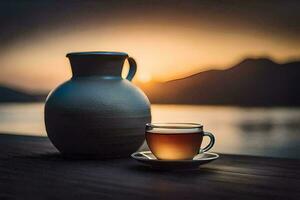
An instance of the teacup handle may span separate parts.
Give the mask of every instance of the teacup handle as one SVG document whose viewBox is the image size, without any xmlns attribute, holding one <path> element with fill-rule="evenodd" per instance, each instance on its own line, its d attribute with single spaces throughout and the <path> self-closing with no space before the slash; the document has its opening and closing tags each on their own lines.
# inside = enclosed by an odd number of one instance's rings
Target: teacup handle
<svg viewBox="0 0 300 200">
<path fill-rule="evenodd" d="M 202 149 L 200 149 L 200 153 L 203 152 L 205 152 L 212 148 L 215 142 L 215 138 L 213 134 L 209 132 L 204 132 L 204 134 L 202 135 L 207 136 L 210 138 L 210 141 L 208 145 Z"/>
<path fill-rule="evenodd" d="M 137 65 L 135 61 L 132 57 L 128 57 L 127 59 L 129 63 L 130 68 L 129 69 L 128 75 L 127 75 L 126 79 L 130 81 L 132 80 L 137 70 Z"/>
</svg>

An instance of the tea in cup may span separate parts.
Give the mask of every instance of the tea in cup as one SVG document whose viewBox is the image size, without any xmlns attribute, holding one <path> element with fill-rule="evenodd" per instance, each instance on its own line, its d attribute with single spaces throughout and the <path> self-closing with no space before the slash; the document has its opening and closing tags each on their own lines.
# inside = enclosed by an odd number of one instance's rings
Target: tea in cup
<svg viewBox="0 0 300 200">
<path fill-rule="evenodd" d="M 212 133 L 203 131 L 203 126 L 199 124 L 193 123 L 147 123 L 146 126 L 146 140 L 149 147 L 151 151 L 157 159 L 162 160 L 186 160 L 193 159 L 200 151 L 204 152 L 209 150 L 214 145 L 215 139 Z M 201 150 L 202 139 L 203 141 L 203 136 L 209 136 L 210 140 L 209 144 Z"/>
</svg>

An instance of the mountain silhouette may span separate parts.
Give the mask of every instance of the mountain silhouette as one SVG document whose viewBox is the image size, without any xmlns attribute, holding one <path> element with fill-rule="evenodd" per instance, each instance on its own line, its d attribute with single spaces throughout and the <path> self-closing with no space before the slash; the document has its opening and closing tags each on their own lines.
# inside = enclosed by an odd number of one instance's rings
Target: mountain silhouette
<svg viewBox="0 0 300 200">
<path fill-rule="evenodd" d="M 198 73 L 184 78 L 161 83 L 156 83 L 146 86 L 140 85 L 150 99 L 151 103 L 174 104 L 195 104 L 228 105 L 253 106 L 300 106 L 300 61 L 281 64 L 276 63 L 270 59 L 266 58 L 252 59 L 249 58 L 228 69 L 224 70 L 210 70 Z"/>
<path fill-rule="evenodd" d="M 254 106 L 300 106 L 300 61 L 289 62 L 283 64 L 279 64 L 267 58 L 259 58 L 257 59 L 247 58 L 234 66 L 224 70 L 210 70 L 198 73 L 184 78 L 163 82 L 156 82 L 149 84 L 137 84 L 146 94 L 149 98 L 151 103 L 168 104 L 196 104 L 219 105 Z M 47 94 L 30 94 L 0 85 L 0 102 L 28 102 L 45 101 Z"/>
<path fill-rule="evenodd" d="M 34 95 L 28 94 L 24 92 L 20 91 L 19 90 L 10 88 L 6 86 L 0 86 L 0 102 L 33 102 L 43 100 L 38 95 Z"/>
</svg>

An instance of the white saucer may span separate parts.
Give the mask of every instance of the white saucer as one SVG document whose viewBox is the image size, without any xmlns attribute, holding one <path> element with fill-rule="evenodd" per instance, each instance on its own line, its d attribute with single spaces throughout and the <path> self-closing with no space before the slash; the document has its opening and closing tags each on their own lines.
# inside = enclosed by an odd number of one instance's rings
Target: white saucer
<svg viewBox="0 0 300 200">
<path fill-rule="evenodd" d="M 151 151 L 142 151 L 140 152 L 136 152 L 131 155 L 131 157 L 137 161 L 157 169 L 190 169 L 197 168 L 201 165 L 215 160 L 219 158 L 219 155 L 215 153 L 205 152 L 197 155 L 191 160 L 159 160 L 153 155 Z"/>
</svg>

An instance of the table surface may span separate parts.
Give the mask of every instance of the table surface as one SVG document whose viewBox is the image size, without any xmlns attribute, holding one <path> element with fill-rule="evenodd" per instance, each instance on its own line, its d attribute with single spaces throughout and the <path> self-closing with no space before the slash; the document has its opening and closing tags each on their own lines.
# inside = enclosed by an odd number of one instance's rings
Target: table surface
<svg viewBox="0 0 300 200">
<path fill-rule="evenodd" d="M 126 199 L 244 199 L 300 199 L 300 160 L 284 159 L 221 154 L 219 159 L 214 162 L 204 165 L 197 170 L 189 171 L 158 171 L 144 166 L 129 158 L 105 160 L 64 160 L 46 137 L 23 136 L 0 134 L 0 199 Z"/>
</svg>

